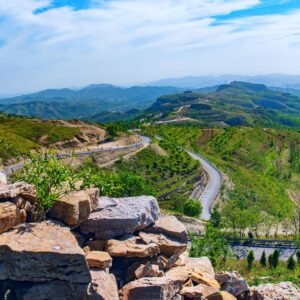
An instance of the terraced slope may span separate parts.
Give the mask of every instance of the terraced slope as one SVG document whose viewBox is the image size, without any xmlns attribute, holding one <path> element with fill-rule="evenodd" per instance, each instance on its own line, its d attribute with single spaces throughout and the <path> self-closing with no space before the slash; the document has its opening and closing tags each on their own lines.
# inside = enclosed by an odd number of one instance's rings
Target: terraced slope
<svg viewBox="0 0 300 300">
<path fill-rule="evenodd" d="M 156 126 L 157 133 L 166 138 L 202 154 L 228 176 L 231 183 L 223 187 L 223 201 L 221 205 L 229 220 L 237 223 L 233 226 L 246 226 L 246 222 L 259 222 L 259 217 L 267 219 L 265 215 L 282 220 L 287 216 L 292 206 L 292 202 L 300 201 L 300 132 L 288 130 L 267 129 L 244 127 L 238 127 L 211 129 L 200 129 L 195 127 L 173 126 Z M 240 223 L 245 220 L 245 225 Z"/>
<path fill-rule="evenodd" d="M 208 93 L 188 92 L 160 97 L 146 112 L 151 113 L 163 112 L 171 119 L 183 117 L 192 119 L 204 127 L 210 127 L 252 125 L 263 127 L 284 128 L 293 128 L 300 129 L 300 98 L 287 93 L 272 90 L 263 85 L 253 84 L 242 82 L 234 82 L 228 85 L 223 85 L 218 87 L 217 91 Z"/>
</svg>

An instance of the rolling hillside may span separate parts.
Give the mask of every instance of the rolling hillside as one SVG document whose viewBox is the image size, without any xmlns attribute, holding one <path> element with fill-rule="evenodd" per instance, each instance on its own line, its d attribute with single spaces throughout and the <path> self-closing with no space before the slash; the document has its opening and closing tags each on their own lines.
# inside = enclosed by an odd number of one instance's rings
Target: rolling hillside
<svg viewBox="0 0 300 300">
<path fill-rule="evenodd" d="M 183 146 L 203 154 L 207 159 L 215 164 L 229 179 L 225 176 L 220 205 L 231 224 L 233 228 L 244 228 L 258 225 L 270 219 L 274 224 L 279 220 L 283 220 L 291 212 L 292 202 L 300 202 L 300 133 L 292 130 L 265 129 L 246 127 L 237 127 L 209 129 L 200 129 L 195 127 L 175 126 L 156 126 L 155 129 L 158 134 Z"/>
<path fill-rule="evenodd" d="M 137 87 L 123 88 L 110 85 L 98 84 L 100 85 L 91 85 L 80 90 L 62 89 L 57 90 L 55 89 L 42 91 L 37 93 L 11 98 L 4 98 L 0 99 L 0 111 L 11 114 L 39 117 L 45 119 L 67 119 L 82 118 L 106 111 L 109 113 L 116 112 L 125 112 L 132 109 L 145 109 L 149 106 L 159 97 L 165 94 L 173 93 L 179 91 L 179 88 L 169 87 Z"/>
<path fill-rule="evenodd" d="M 187 92 L 180 94 L 169 95 L 160 97 L 154 104 L 147 109 L 147 113 L 154 113 L 163 112 L 169 116 L 165 120 L 181 117 L 189 118 L 193 121 L 204 127 L 218 127 L 244 125 L 252 125 L 264 127 L 270 127 L 293 128 L 300 129 L 300 98 L 287 93 L 272 90 L 263 85 L 254 84 L 242 82 L 232 82 L 230 85 L 220 85 L 215 92 L 204 93 L 192 92 Z"/>
<path fill-rule="evenodd" d="M 11 116 L 4 114 L 0 114 L 0 165 L 8 164 L 21 157 L 27 156 L 31 150 L 35 150 L 43 148 L 56 147 L 62 148 L 75 146 L 81 144 L 87 143 L 93 139 L 98 138 L 104 138 L 105 132 L 103 129 L 81 123 L 82 122 L 72 123 L 57 121 L 44 121 L 22 117 Z"/>
</svg>

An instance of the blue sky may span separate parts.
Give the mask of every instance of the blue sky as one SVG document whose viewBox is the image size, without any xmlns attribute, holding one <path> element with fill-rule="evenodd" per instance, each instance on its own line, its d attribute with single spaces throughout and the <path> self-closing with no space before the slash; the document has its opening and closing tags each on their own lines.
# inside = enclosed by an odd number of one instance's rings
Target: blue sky
<svg viewBox="0 0 300 300">
<path fill-rule="evenodd" d="M 105 0 L 0 0 L 0 94 L 12 94 L 54 87 L 72 87 L 101 82 L 125 85 L 152 81 L 160 78 L 231 73 L 238 74 L 254 74 L 281 73 L 298 74 L 300 69 L 300 0 Z"/>
</svg>

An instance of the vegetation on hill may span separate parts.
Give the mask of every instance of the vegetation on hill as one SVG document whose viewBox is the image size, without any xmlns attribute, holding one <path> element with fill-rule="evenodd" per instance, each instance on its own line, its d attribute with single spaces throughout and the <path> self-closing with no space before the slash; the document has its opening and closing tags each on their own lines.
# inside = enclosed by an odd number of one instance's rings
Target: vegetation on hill
<svg viewBox="0 0 300 300">
<path fill-rule="evenodd" d="M 184 151 L 173 143 L 162 140 L 160 141 L 156 140 L 150 147 L 143 150 L 129 160 L 121 160 L 113 166 L 113 170 L 118 173 L 123 172 L 135 174 L 138 174 L 143 177 L 150 186 L 152 186 L 155 191 L 157 196 L 160 200 L 160 208 L 179 213 L 189 212 L 193 213 L 194 211 L 201 212 L 201 207 L 185 207 L 184 205 L 188 199 L 193 189 L 193 185 L 201 176 L 202 170 L 198 162 L 194 160 Z"/>
<path fill-rule="evenodd" d="M 153 87 L 149 86 L 143 87 L 138 87 L 122 88 L 111 85 L 106 85 L 101 84 L 97 85 L 92 85 L 79 90 L 63 89 L 56 90 L 56 89 L 47 90 L 32 94 L 5 99 L 0 99 L 0 111 L 12 114 L 39 117 L 45 119 L 64 119 L 85 118 L 92 116 L 90 119 L 98 122 L 104 122 L 113 121 L 126 118 L 131 117 L 131 113 L 124 113 L 132 109 L 145 109 L 153 103 L 156 99 L 162 95 L 181 91 L 177 88 L 171 87 Z M 121 112 L 124 114 L 117 114 Z"/>
<path fill-rule="evenodd" d="M 202 154 L 228 176 L 232 182 L 232 186 L 223 186 L 222 195 L 223 200 L 220 204 L 229 227 L 242 234 L 247 227 L 256 233 L 264 231 L 268 233 L 269 227 L 291 217 L 293 204 L 291 198 L 295 201 L 299 200 L 300 194 L 299 176 L 300 172 L 300 132 L 288 130 L 267 129 L 244 127 L 238 127 L 211 129 L 200 129 L 196 127 L 172 126 L 158 126 L 153 129 L 161 136 L 178 144 L 191 149 Z M 294 231 L 300 232 L 296 221 Z M 293 222 L 289 221 L 289 226 L 293 228 Z"/>
<path fill-rule="evenodd" d="M 56 142 L 71 139 L 80 132 L 78 128 L 63 126 L 57 126 L 36 120 L 0 114 L 0 156 L 1 160 L 0 163 L 6 163 L 8 159 L 24 155 L 28 155 L 31 150 L 40 148 L 42 146 L 48 146 Z"/>
<path fill-rule="evenodd" d="M 163 112 L 169 114 L 169 119 L 177 117 L 183 117 L 190 118 L 197 121 L 202 127 L 223 127 L 227 125 L 231 126 L 252 125 L 263 127 L 284 128 L 293 128 L 300 129 L 300 102 L 299 98 L 290 94 L 269 89 L 263 85 L 253 84 L 241 82 L 234 82 L 228 85 L 221 85 L 215 92 L 201 93 L 194 91 L 160 97 L 147 111 L 149 113 Z"/>
</svg>

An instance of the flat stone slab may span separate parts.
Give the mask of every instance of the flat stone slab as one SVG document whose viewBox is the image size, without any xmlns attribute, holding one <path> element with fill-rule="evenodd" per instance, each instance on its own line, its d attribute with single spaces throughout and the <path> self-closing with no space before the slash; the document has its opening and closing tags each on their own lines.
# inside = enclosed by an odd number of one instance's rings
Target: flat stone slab
<svg viewBox="0 0 300 300">
<path fill-rule="evenodd" d="M 90 282 L 91 278 L 83 250 L 79 246 L 75 238 L 68 228 L 59 226 L 50 222 L 44 222 L 42 223 L 32 223 L 21 225 L 9 231 L 0 235 L 0 263 L 1 269 L 0 276 L 0 280 L 5 280 L 7 279 L 19 281 L 43 282 L 56 279 L 63 280 L 74 283 L 86 283 Z"/>
<path fill-rule="evenodd" d="M 119 198 L 100 197 L 98 207 L 95 212 L 91 213 L 88 219 L 82 222 L 80 226 L 80 229 L 83 234 L 95 234 L 96 239 L 105 239 L 107 240 L 127 234 L 131 234 L 152 224 L 158 219 L 160 213 L 157 201 L 154 197 L 148 196 L 139 196 L 141 197 Z"/>
</svg>

